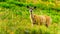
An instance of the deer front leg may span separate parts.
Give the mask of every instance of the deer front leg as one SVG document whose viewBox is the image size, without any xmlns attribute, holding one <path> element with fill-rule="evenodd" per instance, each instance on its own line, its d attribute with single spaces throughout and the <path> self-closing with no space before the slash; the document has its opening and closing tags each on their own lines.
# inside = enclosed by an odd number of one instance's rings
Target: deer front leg
<svg viewBox="0 0 60 34">
<path fill-rule="evenodd" d="M 36 24 L 36 20 L 32 20 L 32 26 Z"/>
</svg>

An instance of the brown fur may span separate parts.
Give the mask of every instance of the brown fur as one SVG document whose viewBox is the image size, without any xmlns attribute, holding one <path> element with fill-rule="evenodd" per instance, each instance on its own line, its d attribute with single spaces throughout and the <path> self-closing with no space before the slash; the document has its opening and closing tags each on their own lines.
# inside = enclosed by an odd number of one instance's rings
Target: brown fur
<svg viewBox="0 0 60 34">
<path fill-rule="evenodd" d="M 31 18 L 31 20 L 33 24 L 34 26 L 34 24 L 41 25 L 45 25 L 46 27 L 50 26 L 51 22 L 52 21 L 50 16 L 46 16 L 42 15 L 38 16 L 40 15 L 35 15 L 34 13 L 33 18 Z"/>
<path fill-rule="evenodd" d="M 32 10 L 37 7 L 31 8 L 31 6 L 29 12 L 30 12 L 30 16 L 32 24 L 32 25 L 36 24 L 37 25 L 43 25 L 43 24 L 47 27 L 51 24 L 52 20 L 50 16 L 42 15 L 40 15 L 40 16 L 32 13 Z M 29 9 L 29 6 L 27 6 L 28 7 Z"/>
<path fill-rule="evenodd" d="M 46 20 L 46 25 L 47 27 L 51 25 L 52 19 L 50 16 L 45 16 Z"/>
</svg>

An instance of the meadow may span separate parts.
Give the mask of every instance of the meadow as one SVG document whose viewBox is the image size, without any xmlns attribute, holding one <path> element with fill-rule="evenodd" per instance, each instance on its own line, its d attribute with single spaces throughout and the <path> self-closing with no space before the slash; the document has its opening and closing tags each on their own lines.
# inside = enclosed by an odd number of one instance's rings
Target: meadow
<svg viewBox="0 0 60 34">
<path fill-rule="evenodd" d="M 0 0 L 0 34 L 60 34 L 60 3 L 58 3 L 56 4 L 55 2 L 57 2 L 53 0 L 48 0 L 47 2 L 46 0 Z M 43 25 L 42 26 L 36 25 L 33 26 L 31 25 L 32 24 L 30 19 L 30 13 L 29 13 L 29 9 L 26 6 L 31 6 L 32 7 L 36 6 L 37 8 L 33 10 L 33 13 L 37 15 L 47 15 L 50 16 L 52 18 L 52 23 L 51 23 L 51 26 L 49 26 L 48 28 L 46 26 Z M 57 1 L 58 2 L 58 1 Z"/>
</svg>

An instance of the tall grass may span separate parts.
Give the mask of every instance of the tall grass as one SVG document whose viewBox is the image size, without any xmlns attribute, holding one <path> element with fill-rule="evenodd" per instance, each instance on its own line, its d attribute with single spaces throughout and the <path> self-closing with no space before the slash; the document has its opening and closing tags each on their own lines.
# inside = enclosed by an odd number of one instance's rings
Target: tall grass
<svg viewBox="0 0 60 34">
<path fill-rule="evenodd" d="M 18 1 L 12 0 L 10 1 L 11 0 L 4 2 L 0 2 L 0 34 L 60 34 L 60 7 L 55 7 L 52 5 L 51 4 L 47 6 L 48 5 L 43 4 L 39 4 L 27 3 L 25 1 L 21 0 L 21 3 L 20 0 Z M 28 6 L 26 5 L 34 7 L 35 5 L 37 8 L 33 10 L 33 13 L 39 15 L 47 15 L 51 17 L 52 18 L 52 22 L 50 27 L 48 27 L 48 28 L 43 25 L 42 26 L 36 25 L 32 26 L 32 24 L 30 20 L 30 16 L 29 9 L 25 6 Z M 55 8 L 52 8 L 53 7 Z"/>
</svg>

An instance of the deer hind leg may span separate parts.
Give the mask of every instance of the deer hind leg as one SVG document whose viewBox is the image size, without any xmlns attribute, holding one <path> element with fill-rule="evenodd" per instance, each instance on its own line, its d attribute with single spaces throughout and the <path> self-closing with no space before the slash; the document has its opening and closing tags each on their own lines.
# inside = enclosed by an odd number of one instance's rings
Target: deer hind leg
<svg viewBox="0 0 60 34">
<path fill-rule="evenodd" d="M 50 26 L 50 22 L 47 22 L 46 25 L 46 27 L 49 27 Z"/>
<path fill-rule="evenodd" d="M 45 26 L 48 27 L 48 24 L 46 22 Z"/>
<path fill-rule="evenodd" d="M 47 16 L 44 16 L 46 17 L 46 27 L 49 27 L 50 26 L 52 21 L 51 17 Z"/>
<path fill-rule="evenodd" d="M 47 20 L 49 21 L 46 21 L 46 27 L 49 27 L 50 26 L 52 21 L 51 20 Z"/>
<path fill-rule="evenodd" d="M 45 25 L 47 28 L 50 24 L 50 20 L 47 21 L 47 19 Z"/>
</svg>

